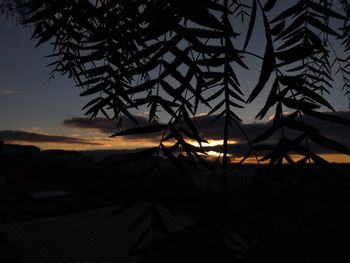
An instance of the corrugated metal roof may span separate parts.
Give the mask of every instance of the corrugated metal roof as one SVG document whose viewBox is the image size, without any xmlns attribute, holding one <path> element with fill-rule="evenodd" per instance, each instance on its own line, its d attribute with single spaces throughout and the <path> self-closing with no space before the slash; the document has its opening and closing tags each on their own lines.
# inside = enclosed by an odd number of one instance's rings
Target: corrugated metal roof
<svg viewBox="0 0 350 263">
<path fill-rule="evenodd" d="M 118 207 L 112 207 L 64 216 L 55 217 L 31 221 L 0 226 L 0 232 L 4 233 L 11 243 L 18 247 L 18 251 L 22 251 L 18 255 L 23 263 L 66 263 L 64 262 L 95 263 L 138 262 L 137 258 L 126 257 L 126 255 L 136 237 L 140 234 L 135 232 L 129 233 L 128 229 L 134 218 L 146 208 L 143 203 L 116 217 L 108 217 L 108 215 Z M 190 223 L 190 221 L 182 217 L 172 218 L 164 209 L 162 214 L 170 228 L 175 229 Z"/>
</svg>

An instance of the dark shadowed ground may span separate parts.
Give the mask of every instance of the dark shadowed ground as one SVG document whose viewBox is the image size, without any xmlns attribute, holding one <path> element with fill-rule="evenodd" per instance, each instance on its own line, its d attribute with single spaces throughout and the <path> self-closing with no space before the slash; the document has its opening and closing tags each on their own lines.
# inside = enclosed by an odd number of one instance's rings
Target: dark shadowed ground
<svg viewBox="0 0 350 263">
<path fill-rule="evenodd" d="M 0 177 L 0 223 L 4 224 L 71 213 L 110 206 L 133 200 L 146 200 L 171 206 L 179 213 L 195 221 L 205 218 L 209 225 L 218 223 L 223 205 L 223 197 L 215 183 L 210 191 L 204 191 L 211 175 L 201 166 L 188 168 L 194 180 L 194 186 L 189 184 L 188 180 L 167 161 L 158 159 L 164 171 L 156 175 L 149 169 L 157 159 L 151 159 L 126 163 L 122 162 L 123 156 L 114 156 L 98 161 L 72 154 L 53 153 L 49 156 L 1 156 Z M 228 211 L 225 215 L 227 227 L 237 233 L 247 241 L 249 253 L 246 259 L 250 262 L 259 262 L 263 259 L 272 262 L 282 261 L 287 262 L 336 262 L 346 255 L 347 247 L 350 242 L 350 196 L 349 185 L 350 164 L 336 164 L 339 174 L 317 168 L 312 166 L 295 171 L 288 167 L 269 175 L 253 174 L 257 167 L 253 165 L 243 166 L 229 177 Z M 68 195 L 44 198 L 36 198 L 32 193 L 48 190 L 64 190 Z"/>
</svg>

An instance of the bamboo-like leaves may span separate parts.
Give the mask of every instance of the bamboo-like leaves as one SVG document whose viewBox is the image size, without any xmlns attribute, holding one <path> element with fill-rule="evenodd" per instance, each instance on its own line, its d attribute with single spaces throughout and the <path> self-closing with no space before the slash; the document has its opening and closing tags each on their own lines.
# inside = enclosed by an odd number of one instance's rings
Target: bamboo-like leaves
<svg viewBox="0 0 350 263">
<path fill-rule="evenodd" d="M 54 49 L 51 56 L 53 71 L 72 77 L 83 90 L 80 96 L 95 96 L 85 106 L 86 114 L 95 118 L 99 113 L 117 120 L 127 117 L 135 123 L 135 128 L 122 129 L 111 136 L 139 136 L 143 134 L 160 138 L 159 147 L 154 147 L 126 156 L 122 162 L 160 155 L 169 159 L 189 182 L 194 185 L 193 179 L 186 169 L 189 161 L 193 166 L 203 162 L 204 150 L 201 144 L 207 142 L 193 120 L 198 111 L 204 111 L 213 116 L 213 121 L 224 120 L 222 172 L 225 176 L 228 157 L 227 147 L 233 123 L 241 124 L 236 109 L 244 107 L 245 101 L 251 103 L 268 88 L 267 97 L 256 117 L 262 119 L 273 109 L 274 113 L 270 127 L 253 140 L 249 140 L 250 148 L 239 164 L 247 159 L 253 152 L 258 151 L 262 160 L 270 160 L 269 168 L 282 165 L 284 160 L 293 165 L 301 165 L 310 159 L 322 167 L 328 167 L 329 163 L 310 150 L 309 142 L 346 154 L 350 153 L 345 146 L 321 135 L 317 128 L 304 121 L 305 116 L 349 126 L 350 121 L 321 111 L 325 108 L 334 111 L 333 106 L 323 97 L 323 92 L 329 92 L 333 80 L 329 41 L 333 38 L 340 38 L 346 52 L 350 50 L 350 7 L 347 1 L 342 1 L 346 15 L 335 10 L 331 1 L 300 0 L 292 3 L 277 15 L 277 4 L 284 1 L 271 0 L 231 1 L 201 0 L 188 0 L 68 1 L 40 1 L 27 0 L 34 5 L 28 10 L 25 22 L 35 26 L 33 36 L 39 45 L 52 40 Z M 148 222 L 133 245 L 131 254 L 141 254 L 151 247 L 145 241 L 160 243 L 156 234 L 171 235 L 158 209 L 151 205 L 135 218 L 130 230 L 138 229 Z M 258 30 L 264 30 L 265 38 L 258 44 L 265 48 L 256 84 L 247 100 L 243 97 L 247 91 L 240 86 L 241 79 L 247 77 L 236 68 L 248 69 L 249 62 L 243 55 L 255 53 L 245 51 Z M 350 96 L 350 56 L 339 59 L 344 83 L 344 91 Z M 136 111 L 148 112 L 149 124 L 140 127 L 134 115 Z M 235 32 L 239 28 L 233 22 L 236 16 L 241 16 L 245 32 Z M 344 24 L 340 30 L 334 27 L 330 19 L 342 20 Z M 290 155 L 291 151 L 302 156 L 301 162 L 295 162 Z M 117 212 L 125 211 L 130 205 L 124 205 Z M 153 171 L 160 171 L 159 165 Z"/>
<path fill-rule="evenodd" d="M 277 0 L 267 0 L 267 1 L 263 8 L 264 11 L 267 12 L 271 11 L 277 2 Z"/>
<path fill-rule="evenodd" d="M 329 18 L 344 19 L 343 15 L 333 10 L 331 4 L 325 5 L 317 4 L 313 1 L 299 1 L 283 11 L 269 23 L 265 23 L 265 29 L 273 28 L 268 32 L 274 49 L 269 54 L 276 61 L 275 68 L 278 75 L 275 79 L 270 92 L 264 105 L 256 117 L 263 118 L 271 107 L 277 104 L 273 124 L 265 133 L 255 139 L 253 143 L 261 142 L 268 139 L 280 129 L 282 137 L 275 150 L 266 155 L 266 159 L 270 160 L 271 166 L 279 163 L 282 157 L 293 164 L 293 160 L 288 155 L 289 148 L 285 143 L 286 129 L 291 129 L 295 132 L 299 132 L 305 136 L 309 135 L 320 143 L 341 152 L 346 153 L 346 149 L 340 149 L 338 145 L 322 139 L 315 128 L 305 123 L 301 114 L 309 115 L 324 120 L 330 120 L 332 116 L 316 111 L 322 106 L 334 111 L 332 105 L 322 96 L 322 92 L 328 92 L 333 80 L 331 72 L 331 65 L 329 61 L 329 51 L 324 40 L 329 36 L 339 37 L 339 33 L 327 22 Z M 265 70 L 265 74 L 261 74 L 258 84 L 251 94 L 248 100 L 250 102 L 264 89 L 269 71 Z M 296 111 L 288 117 L 283 116 L 284 107 Z M 343 124 L 347 124 L 346 120 L 333 118 L 333 121 Z M 299 113 L 301 121 L 289 117 Z M 265 49 L 265 55 L 263 61 L 262 72 L 265 66 L 267 49 Z M 262 11 L 264 17 L 270 9 L 264 7 Z M 265 6 L 273 5 L 276 1 L 268 1 Z M 317 159 L 305 152 L 306 158 Z"/>
<path fill-rule="evenodd" d="M 246 38 L 243 49 L 244 50 L 246 49 L 252 35 L 253 30 L 255 25 L 255 22 L 257 14 L 257 1 L 253 0 L 252 10 L 251 11 L 249 25 Z M 267 3 L 268 6 L 271 5 L 271 0 L 269 5 L 269 3 Z"/>
<path fill-rule="evenodd" d="M 261 27 L 257 20 L 261 16 L 265 33 L 265 48 L 258 81 L 247 100 L 251 104 L 271 82 L 271 89 L 263 106 L 257 116 L 260 120 L 275 106 L 274 129 L 292 128 L 301 132 L 310 133 L 311 129 L 298 121 L 284 116 L 285 107 L 310 116 L 347 125 L 347 121 L 316 111 L 322 106 L 334 111 L 333 107 L 320 93 L 329 92 L 333 79 L 326 37 L 341 37 L 345 47 L 350 48 L 348 37 L 349 28 L 347 3 L 342 1 L 346 15 L 335 10 L 332 4 L 319 4 L 312 0 L 295 2 L 276 15 L 274 7 L 278 4 L 277 0 L 258 1 L 252 0 L 251 5 L 232 3 L 225 7 L 223 3 L 211 0 L 200 1 L 195 0 L 190 7 L 185 0 L 173 1 L 155 1 L 151 0 L 114 3 L 109 1 L 96 4 L 90 1 L 75 2 L 69 1 L 55 1 L 48 3 L 40 1 L 29 10 L 26 22 L 35 25 L 33 37 L 38 39 L 38 45 L 53 39 L 55 50 L 52 57 L 57 59 L 51 63 L 55 71 L 73 77 L 79 87 L 85 88 L 81 96 L 97 96 L 86 103 L 87 114 L 93 117 L 100 113 L 109 116 L 113 110 L 112 118 L 118 119 L 125 116 L 136 122 L 131 110 L 149 109 L 149 121 L 157 121 L 159 109 L 167 112 L 172 119 L 169 125 L 175 125 L 181 118 L 190 129 L 174 129 L 167 135 L 180 140 L 184 135 L 200 142 L 205 139 L 199 137 L 191 118 L 202 104 L 207 106 L 209 115 L 216 114 L 215 120 L 225 117 L 228 123 L 239 118 L 233 109 L 242 107 L 241 103 L 245 101 L 240 85 L 240 80 L 232 64 L 247 68 L 246 64 L 242 57 L 257 27 Z M 235 30 L 231 18 L 238 13 L 248 18 L 241 52 L 237 52 L 235 38 L 240 35 Z M 149 125 L 119 132 L 115 136 L 159 132 L 168 127 Z M 341 30 L 342 34 L 327 21 L 332 18 L 344 21 L 344 26 Z M 342 63 L 346 66 L 341 70 L 344 77 L 346 91 L 348 66 L 345 58 Z M 183 143 L 183 147 L 191 155 L 199 150 Z M 203 94 L 208 91 L 209 97 Z"/>
<path fill-rule="evenodd" d="M 323 136 L 320 134 L 310 134 L 310 139 L 316 143 L 326 148 L 333 150 L 337 152 L 343 153 L 347 155 L 350 155 L 350 149 L 342 144 L 336 142 L 328 138 Z"/>
<path fill-rule="evenodd" d="M 303 0 L 299 0 L 296 4 L 291 7 L 288 8 L 282 11 L 282 13 L 281 13 L 270 22 L 273 23 L 287 18 L 296 14 L 300 14 L 303 10 L 304 6 L 304 2 Z"/>
<path fill-rule="evenodd" d="M 260 76 L 257 84 L 250 95 L 248 99 L 248 102 L 252 102 L 259 94 L 262 91 L 270 77 L 270 76 L 274 69 L 275 64 L 274 66 L 275 61 L 274 58 L 275 57 L 269 26 L 270 28 L 266 15 L 262 18 L 264 19 L 264 23 L 266 40 L 266 45 L 264 57 L 262 65 L 261 70 Z"/>
</svg>

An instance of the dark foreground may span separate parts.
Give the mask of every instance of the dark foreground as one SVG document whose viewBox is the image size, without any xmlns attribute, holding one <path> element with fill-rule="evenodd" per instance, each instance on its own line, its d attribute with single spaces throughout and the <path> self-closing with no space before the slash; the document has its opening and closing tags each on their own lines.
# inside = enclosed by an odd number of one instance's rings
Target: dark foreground
<svg viewBox="0 0 350 263">
<path fill-rule="evenodd" d="M 114 165 L 112 160 L 99 161 L 46 158 L 41 158 L 33 157 L 2 157 L 0 169 L 0 224 L 6 224 L 67 214 L 110 206 L 127 202 L 143 200 L 153 203 L 161 203 L 196 222 L 200 222 L 195 226 L 177 234 L 162 248 L 164 253 L 158 262 L 178 262 L 182 261 L 211 262 L 349 262 L 348 248 L 350 244 L 350 183 L 347 177 L 350 173 L 349 165 L 336 165 L 340 175 L 313 167 L 297 171 L 287 168 L 273 175 L 254 174 L 255 166 L 245 166 L 230 177 L 228 190 L 225 197 L 214 183 L 211 191 L 203 191 L 211 175 L 206 171 L 189 167 L 192 176 L 201 178 L 192 185 L 166 161 L 162 160 L 163 173 L 154 174 L 150 168 L 155 160 Z M 31 194 L 49 190 L 64 190 L 68 195 L 39 198 Z M 220 245 L 223 240 L 216 230 L 222 227 L 235 234 L 227 236 L 225 245 Z"/>
</svg>

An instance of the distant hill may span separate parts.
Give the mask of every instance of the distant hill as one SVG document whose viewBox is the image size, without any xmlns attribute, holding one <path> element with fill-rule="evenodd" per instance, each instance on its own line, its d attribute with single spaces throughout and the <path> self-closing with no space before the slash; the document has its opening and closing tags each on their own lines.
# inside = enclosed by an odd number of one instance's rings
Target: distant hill
<svg viewBox="0 0 350 263">
<path fill-rule="evenodd" d="M 2 155 L 21 156 L 30 156 L 39 155 L 41 151 L 40 148 L 32 145 L 24 145 L 10 144 L 6 144 L 2 142 L 0 145 L 0 154 Z"/>
<path fill-rule="evenodd" d="M 114 156 L 118 155 L 122 156 L 124 155 L 134 153 L 143 150 L 143 148 L 139 148 L 135 149 L 122 149 L 104 150 L 94 150 L 78 151 L 84 155 L 93 157 L 97 159 L 97 160 L 101 160 L 109 156 Z"/>
<path fill-rule="evenodd" d="M 54 158 L 63 159 L 78 159 L 82 158 L 83 154 L 79 152 L 75 151 L 61 150 L 45 150 L 41 152 L 44 157 Z"/>
</svg>

